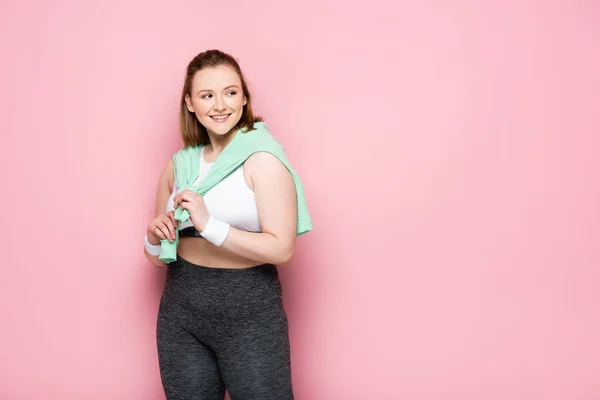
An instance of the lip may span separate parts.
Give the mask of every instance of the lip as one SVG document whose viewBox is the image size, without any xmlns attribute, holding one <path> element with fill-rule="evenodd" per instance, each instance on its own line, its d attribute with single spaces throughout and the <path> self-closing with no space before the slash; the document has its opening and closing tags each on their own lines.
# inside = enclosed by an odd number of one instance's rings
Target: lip
<svg viewBox="0 0 600 400">
<path fill-rule="evenodd" d="M 231 114 L 224 114 L 220 115 L 210 115 L 211 119 L 215 122 L 218 123 L 222 123 L 226 122 Z M 225 117 L 223 118 L 217 119 L 216 117 Z"/>
</svg>

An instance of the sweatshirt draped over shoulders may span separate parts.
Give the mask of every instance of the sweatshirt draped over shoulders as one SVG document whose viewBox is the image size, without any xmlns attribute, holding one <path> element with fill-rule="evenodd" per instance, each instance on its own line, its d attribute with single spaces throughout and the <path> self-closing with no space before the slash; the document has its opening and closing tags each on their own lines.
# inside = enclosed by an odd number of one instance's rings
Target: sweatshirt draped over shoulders
<svg viewBox="0 0 600 400">
<path fill-rule="evenodd" d="M 197 185 L 193 185 L 199 174 L 199 155 L 203 145 L 184 147 L 173 155 L 175 181 L 179 192 L 186 190 L 191 190 L 203 196 L 209 190 L 234 171 L 252 155 L 257 152 L 267 152 L 272 154 L 280 160 L 290 172 L 295 185 L 297 197 L 297 237 L 312 230 L 312 225 L 302 184 L 298 176 L 291 166 L 283 147 L 276 138 L 272 136 L 267 125 L 263 122 L 254 122 L 254 129 L 247 132 L 239 129 L 232 140 L 217 157 L 210 171 Z M 159 259 L 167 263 L 175 261 L 177 257 L 177 248 L 179 241 L 178 229 L 176 232 L 176 239 L 172 243 L 165 239 L 161 240 L 161 252 Z M 175 220 L 183 223 L 189 219 L 189 212 L 177 206 L 174 213 Z"/>
</svg>

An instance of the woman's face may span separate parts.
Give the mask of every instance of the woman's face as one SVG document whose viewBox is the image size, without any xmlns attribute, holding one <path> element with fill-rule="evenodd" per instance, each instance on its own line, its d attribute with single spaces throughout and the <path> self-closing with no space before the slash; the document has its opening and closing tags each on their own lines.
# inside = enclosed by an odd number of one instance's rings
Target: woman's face
<svg viewBox="0 0 600 400">
<path fill-rule="evenodd" d="M 202 125 L 213 135 L 224 135 L 231 131 L 239 121 L 242 115 L 244 106 L 247 102 L 242 89 L 241 79 L 233 69 L 225 65 L 212 68 L 205 68 L 197 72 L 192 81 L 191 92 L 185 98 L 188 110 L 194 113 Z"/>
</svg>

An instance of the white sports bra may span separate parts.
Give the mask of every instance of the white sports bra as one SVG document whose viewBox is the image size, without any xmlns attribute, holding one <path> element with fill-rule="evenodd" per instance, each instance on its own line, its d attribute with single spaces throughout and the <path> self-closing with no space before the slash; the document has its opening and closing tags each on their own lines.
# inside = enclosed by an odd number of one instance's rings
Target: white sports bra
<svg viewBox="0 0 600 400">
<path fill-rule="evenodd" d="M 253 232 L 261 232 L 254 192 L 250 189 L 245 181 L 242 164 L 238 168 L 207 192 L 203 197 L 209 215 L 238 229 Z M 204 147 L 202 147 L 199 156 L 199 175 L 194 184 L 199 183 L 208 173 L 214 163 L 208 163 L 204 161 Z M 174 181 L 173 190 L 167 202 L 167 212 L 173 211 L 173 199 L 179 189 Z M 181 230 L 188 227 L 193 226 L 191 219 L 187 221 L 179 224 L 177 229 Z"/>
</svg>

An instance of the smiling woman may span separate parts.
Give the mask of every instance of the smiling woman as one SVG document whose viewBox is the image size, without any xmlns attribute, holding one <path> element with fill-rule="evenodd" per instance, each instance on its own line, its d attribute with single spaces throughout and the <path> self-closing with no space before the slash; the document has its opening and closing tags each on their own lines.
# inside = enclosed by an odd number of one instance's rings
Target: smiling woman
<svg viewBox="0 0 600 400">
<path fill-rule="evenodd" d="M 158 354 L 162 381 L 167 399 L 197 398 L 223 400 L 226 388 L 232 399 L 293 399 L 288 324 L 281 297 L 282 293 L 276 265 L 286 264 L 293 256 L 296 237 L 312 229 L 299 179 L 289 164 L 282 148 L 259 117 L 253 115 L 250 94 L 240 67 L 234 57 L 217 50 L 210 50 L 195 57 L 189 64 L 182 93 L 180 113 L 181 131 L 184 146 L 165 167 L 159 180 L 156 201 L 156 216 L 148 226 L 144 252 L 151 263 L 159 267 L 168 266 L 166 282 L 159 308 L 157 330 Z M 165 256 L 164 248 L 176 247 L 176 256 Z"/>
<path fill-rule="evenodd" d="M 262 121 L 262 117 L 255 117 L 252 108 L 251 95 L 240 67 L 236 60 L 229 55 L 218 51 L 209 51 L 198 56 L 189 64 L 183 91 L 180 112 L 182 136 L 185 146 L 194 146 L 211 143 L 209 131 L 218 136 L 230 134 L 232 130 L 241 128 L 252 129 L 253 123 Z M 223 121 L 223 125 L 216 124 Z"/>
<path fill-rule="evenodd" d="M 195 74 L 192 84 L 192 88 L 200 90 L 185 95 L 186 106 L 190 113 L 194 113 L 201 124 L 216 135 L 226 135 L 241 118 L 244 107 L 247 103 L 247 99 L 243 92 L 239 75 L 230 67 L 222 65 L 217 67 L 204 69 Z M 235 81 L 235 84 L 228 84 Z"/>
</svg>

